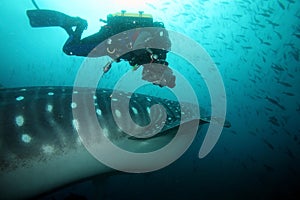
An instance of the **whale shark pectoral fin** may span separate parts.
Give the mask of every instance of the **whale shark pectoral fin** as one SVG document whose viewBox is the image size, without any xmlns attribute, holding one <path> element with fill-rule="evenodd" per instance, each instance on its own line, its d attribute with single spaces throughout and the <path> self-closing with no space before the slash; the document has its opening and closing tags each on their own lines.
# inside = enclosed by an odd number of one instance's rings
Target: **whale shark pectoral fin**
<svg viewBox="0 0 300 200">
<path fill-rule="evenodd" d="M 213 120 L 218 123 L 222 123 L 221 121 L 223 121 L 222 119 L 217 117 L 213 117 L 209 116 L 210 117 L 202 117 L 199 119 L 193 119 L 185 122 L 164 130 L 164 131 L 158 133 L 151 137 L 145 138 L 139 138 L 132 136 L 131 136 L 127 139 L 134 140 L 144 140 L 151 139 L 157 137 L 163 136 L 167 134 L 171 134 L 169 133 L 173 131 L 169 131 L 171 130 L 176 129 L 181 125 L 190 123 L 194 121 L 194 120 L 198 120 L 199 121 L 199 125 L 201 125 L 209 123 Z M 225 119 L 224 123 L 223 123 L 223 127 L 228 128 L 232 127 L 231 126 L 231 123 L 227 120 Z"/>
<path fill-rule="evenodd" d="M 180 124 L 179 124 L 180 122 L 176 123 L 178 124 L 167 128 L 163 128 L 163 131 L 160 132 L 150 137 L 143 138 L 131 136 L 127 138 L 131 140 L 149 140 L 154 138 L 166 136 L 166 135 L 172 138 L 176 135 L 176 130 L 178 130 L 179 126 L 184 125 L 194 124 L 195 120 L 198 121 L 199 121 L 199 125 L 206 123 L 210 123 L 208 122 L 201 123 L 201 119 L 193 119 L 186 121 Z"/>
<path fill-rule="evenodd" d="M 223 119 L 217 117 L 213 117 L 209 116 L 210 117 L 202 117 L 199 122 L 199 125 L 206 124 L 206 123 L 210 123 L 212 119 L 213 120 L 216 122 L 218 122 L 222 123 L 221 121 L 223 121 Z M 231 127 L 231 123 L 227 120 L 225 119 L 224 123 L 223 123 L 223 127 L 229 128 Z"/>
</svg>

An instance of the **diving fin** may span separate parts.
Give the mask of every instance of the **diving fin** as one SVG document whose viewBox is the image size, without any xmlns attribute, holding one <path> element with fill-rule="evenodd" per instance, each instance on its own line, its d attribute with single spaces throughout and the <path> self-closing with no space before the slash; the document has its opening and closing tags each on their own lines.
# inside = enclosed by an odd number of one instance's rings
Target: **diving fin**
<svg viewBox="0 0 300 200">
<path fill-rule="evenodd" d="M 31 27 L 48 27 L 57 26 L 61 27 L 65 29 L 69 35 L 73 33 L 72 27 L 76 26 L 76 27 L 81 29 L 82 31 L 87 28 L 87 24 L 86 20 L 84 20 L 78 17 L 72 17 L 60 12 L 51 10 L 36 9 L 34 10 L 27 10 L 26 13 L 29 19 Z"/>
<path fill-rule="evenodd" d="M 41 27 L 60 26 L 64 26 L 65 22 L 69 20 L 69 18 L 73 18 L 69 16 L 60 12 L 55 11 L 51 10 L 46 10 L 36 9 L 34 10 L 27 10 L 26 12 L 28 17 L 30 21 L 30 25 L 33 27 Z"/>
</svg>

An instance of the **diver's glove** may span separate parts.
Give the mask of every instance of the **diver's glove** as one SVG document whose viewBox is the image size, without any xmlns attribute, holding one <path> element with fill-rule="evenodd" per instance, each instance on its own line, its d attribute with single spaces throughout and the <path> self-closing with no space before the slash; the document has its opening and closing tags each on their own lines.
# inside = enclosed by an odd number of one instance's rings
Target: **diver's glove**
<svg viewBox="0 0 300 200">
<path fill-rule="evenodd" d="M 65 29 L 69 35 L 77 36 L 77 37 L 81 36 L 82 32 L 87 29 L 88 25 L 87 21 L 79 17 L 70 17 L 65 20 L 61 26 L 61 27 Z M 77 27 L 76 28 L 74 32 L 73 27 Z"/>
</svg>

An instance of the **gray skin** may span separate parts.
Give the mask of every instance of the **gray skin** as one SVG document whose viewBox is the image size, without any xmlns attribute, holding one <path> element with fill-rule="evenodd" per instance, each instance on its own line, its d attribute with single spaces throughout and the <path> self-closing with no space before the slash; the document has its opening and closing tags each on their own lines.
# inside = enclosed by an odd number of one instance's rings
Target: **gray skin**
<svg viewBox="0 0 300 200">
<path fill-rule="evenodd" d="M 73 121 L 72 109 L 75 109 L 76 104 L 72 103 L 72 95 L 74 92 L 72 87 L 31 87 L 28 88 L 0 89 L 0 96 L 0 199 L 24 199 L 31 198 L 44 193 L 77 181 L 83 180 L 96 175 L 108 173 L 113 170 L 98 161 L 88 152 L 82 143 L 76 130 Z M 118 142 L 123 146 L 128 146 L 130 151 L 141 152 L 146 151 L 154 147 L 158 148 L 169 142 L 173 137 L 180 122 L 181 117 L 179 103 L 177 102 L 139 94 L 133 94 L 130 106 L 131 107 L 130 112 L 134 121 L 141 126 L 145 126 L 150 122 L 149 111 L 149 106 L 159 103 L 166 107 L 167 117 L 166 124 L 158 136 L 149 139 L 134 139 L 121 131 L 119 129 L 114 122 L 110 105 L 112 91 L 105 89 L 98 89 L 95 96 L 95 108 L 102 110 L 96 114 L 100 124 L 107 127 L 108 133 L 108 137 L 117 144 Z M 194 121 L 196 116 L 193 116 L 193 108 L 190 104 L 190 112 L 184 115 L 191 115 L 187 118 Z M 87 90 L 81 97 L 91 97 L 91 91 Z M 203 120 L 199 123 L 206 123 L 210 120 Z M 124 96 L 129 94 L 123 93 Z"/>
</svg>

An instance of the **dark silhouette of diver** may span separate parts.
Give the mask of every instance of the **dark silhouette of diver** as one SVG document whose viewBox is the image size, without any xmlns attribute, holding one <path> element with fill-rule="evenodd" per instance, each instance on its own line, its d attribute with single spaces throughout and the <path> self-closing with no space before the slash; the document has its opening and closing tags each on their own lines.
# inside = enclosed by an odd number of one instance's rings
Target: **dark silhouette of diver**
<svg viewBox="0 0 300 200">
<path fill-rule="evenodd" d="M 58 26 L 63 28 L 68 33 L 69 37 L 63 47 L 64 53 L 68 55 L 91 57 L 98 57 L 108 55 L 116 62 L 123 60 L 127 60 L 134 70 L 143 65 L 143 79 L 161 87 L 166 86 L 173 88 L 175 85 L 175 77 L 166 60 L 166 56 L 171 47 L 171 42 L 167 31 L 162 22 L 153 22 L 152 16 L 141 12 L 138 14 L 127 13 L 123 10 L 121 13 L 111 14 L 107 15 L 107 20 L 100 20 L 106 23 L 98 32 L 88 37 L 82 38 L 82 33 L 88 26 L 87 21 L 78 17 L 72 17 L 60 12 L 49 10 L 35 9 L 37 10 L 27 10 L 27 17 L 28 15 L 31 27 L 41 27 Z M 104 72 L 107 72 L 111 66 L 109 62 L 104 68 Z M 158 46 L 160 48 L 150 48 L 150 44 Z"/>
</svg>

